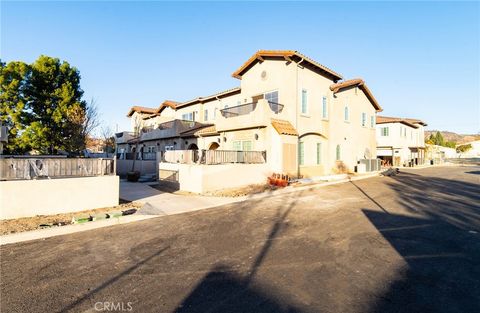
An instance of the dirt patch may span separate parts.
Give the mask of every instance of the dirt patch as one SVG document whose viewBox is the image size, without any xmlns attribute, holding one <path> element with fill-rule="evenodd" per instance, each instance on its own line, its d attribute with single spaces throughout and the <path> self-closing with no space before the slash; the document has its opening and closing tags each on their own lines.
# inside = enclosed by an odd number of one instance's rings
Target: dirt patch
<svg viewBox="0 0 480 313">
<path fill-rule="evenodd" d="M 66 225 L 71 224 L 73 217 L 87 217 L 90 215 L 115 211 L 122 211 L 131 208 L 140 208 L 141 204 L 134 202 L 123 201 L 121 198 L 120 205 L 116 206 L 75 212 L 52 215 L 38 215 L 38 216 L 4 220 L 0 220 L 0 235 L 3 235 L 33 230 L 44 228 L 39 225 Z"/>
<path fill-rule="evenodd" d="M 256 185 L 250 185 L 245 187 L 239 188 L 233 188 L 210 192 L 204 194 L 208 196 L 233 197 L 237 197 L 255 194 L 278 189 L 280 187 L 270 185 L 268 184 L 258 184 Z"/>
</svg>

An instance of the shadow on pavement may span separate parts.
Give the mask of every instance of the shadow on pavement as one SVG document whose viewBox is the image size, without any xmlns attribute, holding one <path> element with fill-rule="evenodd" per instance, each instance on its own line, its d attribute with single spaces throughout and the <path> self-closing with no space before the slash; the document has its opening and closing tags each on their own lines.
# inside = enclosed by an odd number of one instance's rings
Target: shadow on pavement
<svg viewBox="0 0 480 313">
<path fill-rule="evenodd" d="M 406 263 L 406 267 L 400 270 L 400 279 L 392 283 L 384 294 L 377 302 L 372 304 L 372 312 L 480 312 L 480 200 L 479 185 L 461 181 L 403 173 L 398 177 L 394 177 L 388 184 L 396 192 L 400 202 L 413 216 L 398 215 L 367 209 L 362 210 L 365 215 L 395 250 L 402 256 Z M 427 193 L 432 197 L 425 197 Z"/>
<path fill-rule="evenodd" d="M 210 271 L 195 288 L 193 292 L 189 295 L 175 311 L 176 313 L 197 312 L 227 312 L 231 313 L 240 312 L 254 312 L 291 313 L 302 312 L 290 304 L 285 304 L 285 300 L 281 297 L 274 297 L 270 294 L 257 288 L 251 286 L 248 278 L 242 277 L 231 270 L 228 267 L 219 265 Z"/>
<path fill-rule="evenodd" d="M 280 206 L 277 210 L 274 222 L 266 239 L 261 249 L 252 263 L 247 275 L 240 275 L 225 265 L 216 265 L 200 282 L 195 288 L 182 302 L 175 311 L 176 313 L 193 312 L 256 312 L 260 313 L 267 312 L 289 313 L 298 312 L 302 312 L 297 308 L 291 304 L 283 297 L 277 297 L 271 292 L 268 293 L 253 286 L 252 281 L 272 246 L 276 237 L 285 229 L 288 227 L 287 218 L 289 214 L 296 204 L 296 197 L 292 197 L 293 201 Z M 300 198 L 301 192 L 296 195 Z M 259 202 L 263 200 L 256 200 Z M 268 288 L 261 288 L 264 290 Z"/>
</svg>

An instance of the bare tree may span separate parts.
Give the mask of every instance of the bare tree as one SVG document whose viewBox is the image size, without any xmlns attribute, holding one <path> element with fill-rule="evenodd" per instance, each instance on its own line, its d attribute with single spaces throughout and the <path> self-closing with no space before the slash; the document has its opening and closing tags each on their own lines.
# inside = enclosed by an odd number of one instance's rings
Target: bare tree
<svg viewBox="0 0 480 313">
<path fill-rule="evenodd" d="M 86 141 L 88 137 L 93 137 L 93 134 L 96 129 L 100 126 L 100 116 L 97 105 L 96 100 L 92 98 L 85 108 L 85 116 L 84 118 L 82 134 L 85 141 Z"/>
<path fill-rule="evenodd" d="M 101 128 L 101 134 L 104 145 L 104 150 L 106 153 L 110 153 L 114 152 L 115 148 L 115 140 L 113 132 L 109 125 L 103 125 Z"/>
</svg>

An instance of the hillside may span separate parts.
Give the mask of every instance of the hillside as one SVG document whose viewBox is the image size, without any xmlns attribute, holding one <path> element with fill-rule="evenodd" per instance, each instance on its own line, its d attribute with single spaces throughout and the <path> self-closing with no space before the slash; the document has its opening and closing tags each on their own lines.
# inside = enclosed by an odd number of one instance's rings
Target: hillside
<svg viewBox="0 0 480 313">
<path fill-rule="evenodd" d="M 465 143 L 477 140 L 480 140 L 480 135 L 478 134 L 464 135 L 466 134 L 458 134 L 453 132 L 447 131 L 440 131 L 440 132 L 445 140 L 446 141 L 453 141 L 459 144 Z M 425 138 L 428 138 L 432 133 L 434 134 L 438 131 L 436 130 L 432 130 L 428 131 L 425 131 Z"/>
</svg>

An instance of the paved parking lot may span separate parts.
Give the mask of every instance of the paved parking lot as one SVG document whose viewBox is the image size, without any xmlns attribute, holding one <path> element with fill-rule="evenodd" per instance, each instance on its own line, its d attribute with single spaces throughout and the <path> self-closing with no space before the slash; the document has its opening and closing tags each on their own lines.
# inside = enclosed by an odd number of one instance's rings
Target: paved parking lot
<svg viewBox="0 0 480 313">
<path fill-rule="evenodd" d="M 1 312 L 88 312 L 105 311 L 105 305 L 135 312 L 480 312 L 480 167 L 435 167 L 405 171 L 395 177 L 380 177 L 312 190 L 257 199 L 207 210 L 162 217 L 140 222 L 1 247 Z"/>
</svg>

